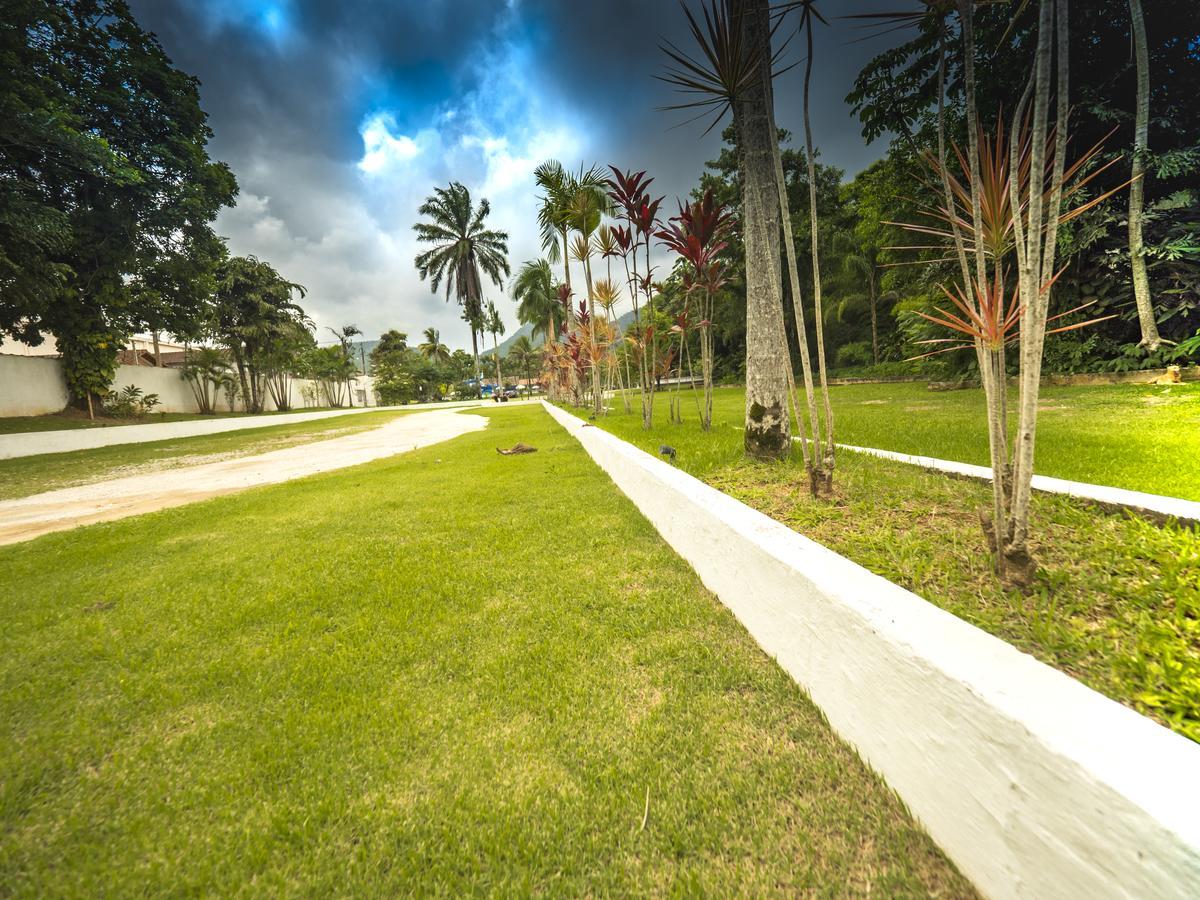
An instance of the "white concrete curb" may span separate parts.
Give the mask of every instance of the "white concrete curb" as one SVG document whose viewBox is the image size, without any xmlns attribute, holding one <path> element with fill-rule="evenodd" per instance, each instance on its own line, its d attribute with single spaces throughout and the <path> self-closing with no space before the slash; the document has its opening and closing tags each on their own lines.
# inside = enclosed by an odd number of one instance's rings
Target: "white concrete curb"
<svg viewBox="0 0 1200 900">
<path fill-rule="evenodd" d="M 177 422 L 19 433 L 0 435 L 0 459 L 83 450 L 128 443 L 140 443 L 214 434 L 253 428 L 258 428 L 373 412 L 403 410 L 426 410 L 460 407 L 466 408 L 483 405 L 484 401 L 467 401 L 459 403 L 437 403 L 389 407 L 357 407 L 338 410 L 192 420 Z"/>
<path fill-rule="evenodd" d="M 546 404 L 547 411 L 575 437 L 766 651 L 806 689 L 834 727 L 887 780 L 935 840 L 985 895 L 992 897 L 1194 897 L 1200 877 L 1200 747 L 709 486 L 568 413 Z"/>
<path fill-rule="evenodd" d="M 1042 492 L 1061 494 L 1099 504 L 1105 507 L 1125 507 L 1163 519 L 1174 518 L 1183 522 L 1200 523 L 1200 502 L 1112 487 L 1077 482 L 1034 474 L 1031 487 Z M 992 481 L 991 468 L 935 458 L 843 444 L 837 444 L 839 448 L 891 460 L 915 465 L 967 478 Z"/>
</svg>

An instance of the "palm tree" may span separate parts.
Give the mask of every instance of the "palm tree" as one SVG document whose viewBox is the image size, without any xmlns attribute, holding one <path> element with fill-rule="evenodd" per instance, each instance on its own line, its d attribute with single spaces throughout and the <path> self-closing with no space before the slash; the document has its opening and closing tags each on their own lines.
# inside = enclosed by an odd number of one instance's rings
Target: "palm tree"
<svg viewBox="0 0 1200 900">
<path fill-rule="evenodd" d="M 517 317 L 520 322 L 531 326 L 535 338 L 541 333 L 544 337 L 544 341 L 547 345 L 558 335 L 565 317 L 565 311 L 558 298 L 558 288 L 553 278 L 549 261 L 545 259 L 524 262 L 511 283 L 510 294 L 518 302 Z"/>
<path fill-rule="evenodd" d="M 505 333 L 505 326 L 495 305 L 492 301 L 488 301 L 483 320 L 483 327 L 493 336 L 493 352 L 496 370 L 497 388 L 502 390 L 503 384 L 497 338 Z"/>
<path fill-rule="evenodd" d="M 777 173 L 778 134 L 774 122 L 771 78 L 773 13 L 769 0 L 741 0 L 737 2 L 712 2 L 703 8 L 703 26 L 685 6 L 691 33 L 702 51 L 692 58 L 670 42 L 663 47 L 673 65 L 662 78 L 691 97 L 677 106 L 713 111 L 712 130 L 728 108 L 733 110 L 743 202 L 742 224 L 746 272 L 746 405 L 744 447 L 748 457 L 785 460 L 791 453 L 789 396 L 792 374 L 783 322 L 779 240 L 780 226 L 780 194 L 785 192 Z"/>
<path fill-rule="evenodd" d="M 527 388 L 532 391 L 531 365 L 536 361 L 538 354 L 528 335 L 520 335 L 509 350 L 508 356 L 525 376 Z"/>
<path fill-rule="evenodd" d="M 452 291 L 472 329 L 472 340 L 476 378 L 480 376 L 476 324 L 482 317 L 482 272 L 499 288 L 510 273 L 506 232 L 486 229 L 484 223 L 491 210 L 489 202 L 484 198 L 473 208 L 469 190 L 459 182 L 451 182 L 446 189 L 436 187 L 417 212 L 430 220 L 413 225 L 420 242 L 434 245 L 416 257 L 415 264 L 423 281 L 429 277 L 434 294 L 444 281 L 448 301 Z"/>
<path fill-rule="evenodd" d="M 449 362 L 451 358 L 451 353 L 448 347 L 440 341 L 440 332 L 435 327 L 429 327 L 424 330 L 425 341 L 418 346 L 417 350 L 424 359 L 436 364 L 444 364 Z"/>
</svg>

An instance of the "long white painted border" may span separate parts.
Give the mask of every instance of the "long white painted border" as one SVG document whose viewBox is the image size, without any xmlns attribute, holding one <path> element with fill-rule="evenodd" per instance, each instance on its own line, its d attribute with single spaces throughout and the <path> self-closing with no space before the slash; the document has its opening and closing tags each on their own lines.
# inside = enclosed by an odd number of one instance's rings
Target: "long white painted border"
<svg viewBox="0 0 1200 900">
<path fill-rule="evenodd" d="M 835 728 L 888 781 L 936 841 L 984 894 L 993 897 L 1195 897 L 1200 883 L 1200 747 L 675 468 L 547 403 L 546 410 L 573 435 L 761 645 L 811 696 Z"/>
<path fill-rule="evenodd" d="M 374 412 L 401 410 L 424 410 L 482 405 L 484 401 L 467 401 L 388 407 L 358 407 L 335 410 L 189 420 L 176 422 L 16 433 L 0 435 L 0 459 L 82 450 L 131 443 L 141 443 L 213 434 Z"/>
<path fill-rule="evenodd" d="M 1126 507 L 1164 518 L 1173 518 L 1187 522 L 1200 522 L 1200 502 L 1167 496 L 1073 481 L 1035 474 L 1032 479 L 1032 488 L 1044 492 L 1066 495 L 1110 507 Z M 992 480 L 991 468 L 935 458 L 844 444 L 839 444 L 839 448 L 936 470 L 958 476 L 987 481 Z"/>
</svg>

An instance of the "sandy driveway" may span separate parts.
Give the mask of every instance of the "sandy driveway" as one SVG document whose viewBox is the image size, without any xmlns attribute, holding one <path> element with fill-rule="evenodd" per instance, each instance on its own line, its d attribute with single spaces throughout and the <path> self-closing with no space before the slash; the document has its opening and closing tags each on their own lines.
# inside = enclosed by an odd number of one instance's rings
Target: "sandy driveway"
<svg viewBox="0 0 1200 900">
<path fill-rule="evenodd" d="M 302 444 L 277 451 L 51 491 L 0 503 L 0 544 L 16 543 L 50 532 L 176 506 L 261 485 L 277 483 L 330 470 L 352 466 L 437 443 L 487 426 L 487 418 L 446 410 L 409 414 L 372 430 L 338 438 Z"/>
</svg>

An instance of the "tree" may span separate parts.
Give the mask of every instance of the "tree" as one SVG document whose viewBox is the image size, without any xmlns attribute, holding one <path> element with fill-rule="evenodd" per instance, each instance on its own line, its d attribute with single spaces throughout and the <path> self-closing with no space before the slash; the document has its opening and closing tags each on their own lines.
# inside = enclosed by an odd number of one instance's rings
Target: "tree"
<svg viewBox="0 0 1200 900">
<path fill-rule="evenodd" d="M 378 355 L 388 355 L 408 351 L 408 334 L 394 329 L 390 329 L 382 334 L 377 344 L 371 352 L 371 357 L 374 358 Z"/>
<path fill-rule="evenodd" d="M 374 389 L 383 405 L 392 405 L 408 402 L 416 397 L 418 389 L 418 381 L 414 374 L 414 362 L 422 358 L 408 348 L 407 334 L 394 329 L 382 333 L 379 341 L 370 353 L 369 362 Z"/>
<path fill-rule="evenodd" d="M 425 340 L 417 348 L 422 357 L 434 363 L 448 363 L 451 359 L 450 349 L 440 341 L 440 333 L 436 328 L 430 327 L 425 329 L 423 333 Z"/>
<path fill-rule="evenodd" d="M 685 7 L 692 35 L 702 52 L 694 59 L 669 43 L 663 48 L 675 65 L 663 78 L 686 93 L 699 96 L 677 106 L 715 110 L 709 130 L 716 126 L 726 110 L 732 108 L 741 186 L 741 214 L 745 259 L 746 309 L 746 407 L 744 445 L 747 456 L 783 460 L 791 455 L 789 397 L 792 375 L 783 322 L 779 240 L 781 223 L 791 223 L 782 204 L 786 199 L 773 114 L 772 69 L 772 11 L 768 0 L 715 0 L 704 11 L 704 28 Z M 793 278 L 793 302 L 798 305 L 798 280 Z M 807 355 L 807 340 L 801 340 L 801 353 Z M 790 271 L 794 272 L 794 254 L 789 254 Z M 803 315 L 797 315 L 798 328 L 803 326 Z M 790 227 L 784 235 L 790 241 Z"/>
<path fill-rule="evenodd" d="M 772 114 L 773 96 L 771 81 L 771 15 L 768 0 L 746 0 L 734 15 L 744 46 L 742 53 L 752 56 L 755 74 L 732 98 L 743 191 L 743 217 L 742 228 L 746 259 L 747 322 L 746 397 L 744 444 L 746 453 L 757 459 L 785 459 L 791 456 L 791 435 L 788 410 L 788 382 L 791 370 L 783 328 L 779 241 L 780 227 L 779 185 L 776 172 L 777 136 Z"/>
<path fill-rule="evenodd" d="M 507 258 L 507 233 L 484 228 L 491 206 L 485 198 L 474 208 L 468 189 L 460 183 L 452 182 L 445 188 L 435 188 L 433 195 L 427 198 L 417 212 L 429 220 L 413 225 L 419 241 L 434 246 L 415 257 L 415 264 L 422 280 L 430 280 L 431 291 L 435 293 L 444 280 L 447 302 L 452 292 L 471 326 L 476 379 L 479 377 L 478 350 L 476 323 L 482 319 L 482 275 L 486 275 L 498 288 L 503 286 L 502 279 L 511 273 Z"/>
<path fill-rule="evenodd" d="M 353 351 L 350 345 L 350 338 L 363 335 L 361 331 L 355 324 L 346 324 L 340 330 L 327 326 L 327 330 L 334 334 L 344 355 L 349 363 L 347 369 L 346 384 L 349 406 L 353 408 L 353 390 L 350 382 L 359 367 L 354 358 Z"/>
<path fill-rule="evenodd" d="M 265 380 L 270 364 L 269 355 L 277 341 L 294 335 L 294 328 L 307 322 L 302 309 L 294 301 L 294 295 L 305 296 L 304 287 L 287 281 L 269 264 L 252 256 L 228 258 L 219 266 L 217 273 L 212 328 L 217 339 L 230 350 L 237 371 L 244 403 L 248 411 L 261 412 L 265 402 Z"/>
<path fill-rule="evenodd" d="M 539 353 L 533 346 L 530 338 L 526 335 L 520 335 L 510 348 L 506 359 L 511 359 L 514 365 L 524 374 L 527 387 L 531 392 L 533 388 L 532 368 L 538 359 Z"/>
<path fill-rule="evenodd" d="M 505 326 L 495 305 L 492 301 L 488 301 L 486 308 L 483 322 L 485 330 L 491 334 L 493 339 L 493 353 L 496 370 L 497 386 L 498 391 L 503 389 L 503 383 L 498 346 L 498 336 L 502 336 L 505 331 Z"/>
<path fill-rule="evenodd" d="M 1129 195 L 1128 223 L 1130 259 L 1135 300 L 1141 332 L 1141 344 L 1149 351 L 1156 351 L 1161 343 L 1151 298 L 1144 244 L 1143 230 L 1146 166 L 1148 146 L 1150 81 L 1146 29 L 1141 0 L 1128 0 L 1136 68 L 1136 115 Z"/>
<path fill-rule="evenodd" d="M 91 408 L 94 398 L 108 391 L 120 346 L 131 332 L 167 328 L 178 334 L 195 334 L 202 320 L 221 246 L 208 225 L 236 194 L 236 181 L 226 165 L 209 160 L 206 147 L 211 134 L 199 102 L 198 81 L 174 68 L 155 37 L 138 27 L 124 0 L 19 0 L 6 4 L 0 27 L 0 51 L 8 74 L 0 86 L 0 331 L 34 345 L 45 331 L 55 335 L 68 386 L 75 403 Z"/>
<path fill-rule="evenodd" d="M 565 312 L 558 298 L 558 289 L 552 274 L 549 261 L 545 259 L 524 262 L 510 285 L 511 296 L 518 302 L 517 317 L 522 324 L 531 325 L 534 338 L 541 334 L 544 338 L 544 343 L 548 344 L 556 338 L 565 320 Z"/>
<path fill-rule="evenodd" d="M 328 405 L 339 409 L 345 401 L 348 379 L 357 370 L 353 360 L 345 354 L 340 346 L 331 345 L 323 347 L 313 347 L 306 355 L 304 366 L 306 376 L 318 382 Z"/>
</svg>

